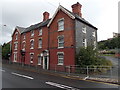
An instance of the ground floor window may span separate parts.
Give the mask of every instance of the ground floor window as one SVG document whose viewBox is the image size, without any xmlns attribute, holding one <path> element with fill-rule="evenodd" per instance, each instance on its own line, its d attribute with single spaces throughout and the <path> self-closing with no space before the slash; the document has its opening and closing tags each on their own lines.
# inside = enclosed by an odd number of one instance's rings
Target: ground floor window
<svg viewBox="0 0 120 90">
<path fill-rule="evenodd" d="M 38 56 L 38 65 L 41 65 L 41 61 L 42 57 L 40 56 Z"/>
<path fill-rule="evenodd" d="M 64 63 L 64 54 L 65 53 L 61 52 L 56 53 L 58 54 L 58 65 L 63 65 Z"/>
<path fill-rule="evenodd" d="M 14 53 L 14 62 L 17 62 L 17 53 Z"/>
<path fill-rule="evenodd" d="M 33 62 L 34 53 L 30 53 L 30 64 L 34 63 Z"/>
</svg>

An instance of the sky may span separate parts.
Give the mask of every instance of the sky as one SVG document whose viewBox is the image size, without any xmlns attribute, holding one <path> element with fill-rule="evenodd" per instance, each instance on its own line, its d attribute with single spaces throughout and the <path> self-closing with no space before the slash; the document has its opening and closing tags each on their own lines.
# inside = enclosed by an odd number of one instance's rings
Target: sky
<svg viewBox="0 0 120 90">
<path fill-rule="evenodd" d="M 47 11 L 48 12 L 50 13 L 50 18 L 52 17 L 56 10 L 59 5 L 59 4 L 71 11 L 72 11 L 71 5 L 76 4 L 74 3 L 79 2 L 81 5 L 82 3 L 82 17 L 92 24 L 93 25 L 98 28 L 97 34 L 98 36 L 98 41 L 105 40 L 106 40 L 113 37 L 113 32 L 118 32 L 118 4 L 119 0 L 0 0 L 0 44 L 2 44 L 10 41 L 11 40 L 11 36 L 16 26 L 27 27 L 34 24 L 41 22 L 43 19 L 43 12 Z"/>
</svg>

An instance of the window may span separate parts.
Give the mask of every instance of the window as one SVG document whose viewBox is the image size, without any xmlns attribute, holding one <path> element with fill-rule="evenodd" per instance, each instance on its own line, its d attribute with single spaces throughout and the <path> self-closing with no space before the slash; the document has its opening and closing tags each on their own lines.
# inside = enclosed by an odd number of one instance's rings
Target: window
<svg viewBox="0 0 120 90">
<path fill-rule="evenodd" d="M 41 58 L 43 57 L 39 56 L 38 57 L 38 65 L 41 65 Z"/>
<path fill-rule="evenodd" d="M 64 63 L 64 53 L 62 52 L 58 52 L 58 65 L 63 65 Z"/>
<path fill-rule="evenodd" d="M 87 45 L 87 40 L 85 39 L 83 39 L 83 45 L 86 49 Z"/>
<path fill-rule="evenodd" d="M 26 39 L 25 34 L 23 34 L 23 39 Z"/>
<path fill-rule="evenodd" d="M 38 46 L 38 48 L 42 48 L 42 39 L 39 39 Z"/>
<path fill-rule="evenodd" d="M 18 53 L 14 52 L 14 62 L 17 62 L 17 54 Z"/>
<path fill-rule="evenodd" d="M 94 46 L 93 44 L 94 47 L 94 51 L 96 48 L 96 41 L 94 41 Z"/>
<path fill-rule="evenodd" d="M 60 31 L 64 30 L 64 19 L 60 19 L 58 22 L 58 31 Z"/>
<path fill-rule="evenodd" d="M 16 32 L 15 36 L 15 40 L 18 40 L 18 33 Z"/>
<path fill-rule="evenodd" d="M 30 53 L 30 64 L 33 64 L 33 61 L 34 53 Z"/>
<path fill-rule="evenodd" d="M 58 36 L 58 48 L 63 48 L 64 46 L 64 36 Z"/>
<path fill-rule="evenodd" d="M 31 40 L 30 43 L 31 44 L 30 49 L 34 49 L 34 40 Z"/>
<path fill-rule="evenodd" d="M 34 31 L 32 29 L 31 33 L 31 37 L 34 36 Z"/>
<path fill-rule="evenodd" d="M 40 29 L 39 32 L 39 36 L 42 35 L 42 29 Z"/>
<path fill-rule="evenodd" d="M 18 46 L 18 44 L 16 43 L 14 43 L 14 50 L 17 50 Z"/>
<path fill-rule="evenodd" d="M 25 42 L 23 42 L 23 50 L 25 50 Z"/>
<path fill-rule="evenodd" d="M 95 31 L 93 31 L 92 34 L 93 37 L 95 37 Z"/>
<path fill-rule="evenodd" d="M 82 27 L 82 32 L 85 33 L 86 33 L 86 27 Z"/>
</svg>

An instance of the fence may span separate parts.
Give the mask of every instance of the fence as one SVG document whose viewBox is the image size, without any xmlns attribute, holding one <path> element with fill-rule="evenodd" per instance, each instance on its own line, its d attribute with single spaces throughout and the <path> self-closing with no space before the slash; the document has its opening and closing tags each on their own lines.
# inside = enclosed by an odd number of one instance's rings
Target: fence
<svg viewBox="0 0 120 90">
<path fill-rule="evenodd" d="M 92 77 L 107 78 L 118 78 L 118 68 L 109 66 L 86 66 L 82 67 L 78 65 L 67 65 L 69 66 L 61 65 L 50 65 L 49 70 L 46 71 L 50 71 L 58 73 L 61 73 L 69 75 L 75 75 L 81 77 L 88 77 L 86 76 Z M 19 69 L 19 67 L 26 68 L 31 70 L 35 70 L 38 71 L 38 72 L 43 70 L 42 67 L 42 66 L 35 65 L 37 66 L 30 65 L 27 65 L 19 63 L 15 63 L 8 61 L 3 61 L 3 64 L 7 63 L 8 64 L 13 64 L 10 66 L 17 66 Z"/>
</svg>

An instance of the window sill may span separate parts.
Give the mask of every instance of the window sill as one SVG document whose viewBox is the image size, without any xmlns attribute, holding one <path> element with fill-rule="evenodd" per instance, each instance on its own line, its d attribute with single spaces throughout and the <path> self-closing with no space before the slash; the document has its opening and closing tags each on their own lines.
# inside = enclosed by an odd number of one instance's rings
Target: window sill
<svg viewBox="0 0 120 90">
<path fill-rule="evenodd" d="M 38 47 L 38 49 L 42 49 L 42 47 Z"/>
<path fill-rule="evenodd" d="M 16 62 L 18 61 L 14 61 L 12 62 Z"/>
<path fill-rule="evenodd" d="M 35 48 L 31 48 L 29 49 L 33 49 Z"/>
<path fill-rule="evenodd" d="M 58 31 L 58 32 L 63 31 L 65 30 L 63 29 L 59 30 Z"/>
<path fill-rule="evenodd" d="M 56 64 L 62 66 L 65 64 L 58 63 L 60 64 Z"/>
<path fill-rule="evenodd" d="M 40 66 L 42 64 L 37 64 Z"/>
<path fill-rule="evenodd" d="M 65 47 L 63 47 L 58 47 L 58 49 L 61 49 Z"/>
</svg>

